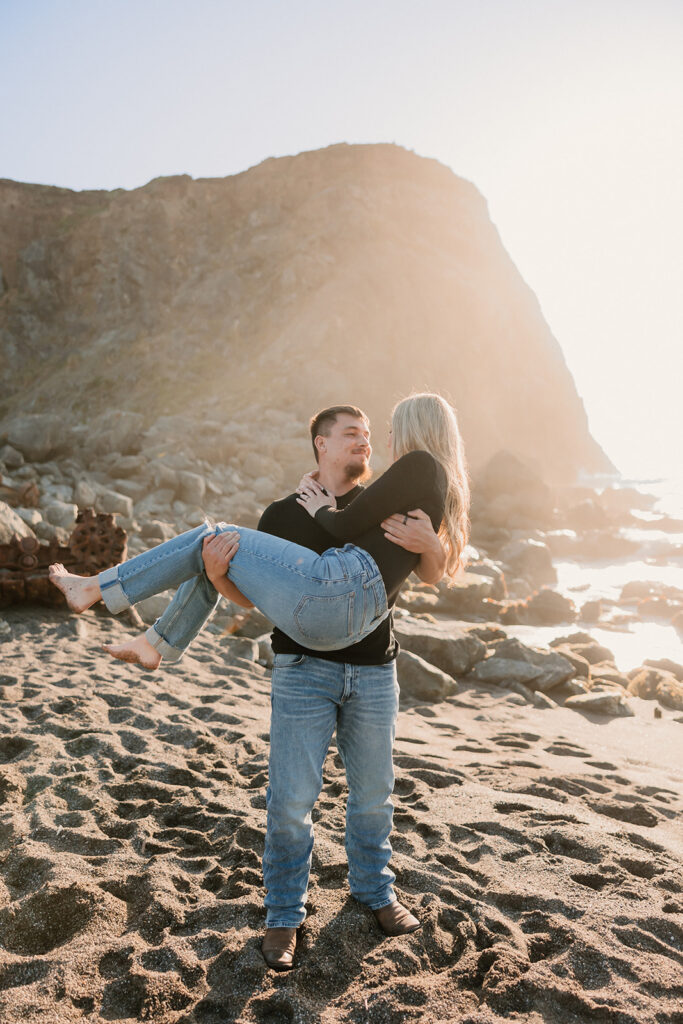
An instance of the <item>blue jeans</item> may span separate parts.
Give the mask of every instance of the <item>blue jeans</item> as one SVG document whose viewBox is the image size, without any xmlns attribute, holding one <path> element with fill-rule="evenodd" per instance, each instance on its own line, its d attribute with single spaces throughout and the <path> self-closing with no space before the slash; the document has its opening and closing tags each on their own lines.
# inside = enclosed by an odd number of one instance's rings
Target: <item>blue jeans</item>
<svg viewBox="0 0 683 1024">
<path fill-rule="evenodd" d="M 297 927 L 306 919 L 305 902 L 313 847 L 312 810 L 321 789 L 323 765 L 333 733 L 337 728 L 337 747 L 344 764 L 349 790 L 346 812 L 345 840 L 350 890 L 354 897 L 374 910 L 386 906 L 396 898 L 392 885 L 396 878 L 389 866 L 393 807 L 391 801 L 394 779 L 392 753 L 398 707 L 398 690 L 395 662 L 378 666 L 357 666 L 296 654 L 276 654 L 272 676 L 269 782 L 267 793 L 267 829 L 263 865 L 268 927 Z"/>
<path fill-rule="evenodd" d="M 213 527 L 207 522 L 97 575 L 103 599 L 109 611 L 117 613 L 146 598 L 170 588 L 179 588 L 171 604 L 145 636 L 167 661 L 178 660 L 205 623 L 217 603 L 219 595 L 206 576 L 202 558 L 202 541 L 218 532 L 237 531 L 241 537 L 238 550 L 229 565 L 228 578 L 280 629 L 305 648 L 322 651 L 339 650 L 354 644 L 373 631 L 388 614 L 386 591 L 377 565 L 367 552 L 352 544 L 329 549 L 321 555 L 299 545 L 263 532 L 221 523 Z"/>
</svg>

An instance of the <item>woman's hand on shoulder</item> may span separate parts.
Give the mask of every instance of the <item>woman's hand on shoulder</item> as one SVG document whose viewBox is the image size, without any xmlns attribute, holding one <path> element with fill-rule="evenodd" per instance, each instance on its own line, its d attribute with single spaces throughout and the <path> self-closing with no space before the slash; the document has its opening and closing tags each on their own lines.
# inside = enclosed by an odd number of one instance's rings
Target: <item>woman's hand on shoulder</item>
<svg viewBox="0 0 683 1024">
<path fill-rule="evenodd" d="M 335 497 L 327 492 L 318 482 L 313 474 L 305 474 L 297 488 L 298 497 L 297 502 L 303 506 L 312 517 L 315 517 L 316 512 L 321 508 L 329 507 L 336 508 L 336 501 Z"/>
<path fill-rule="evenodd" d="M 295 489 L 297 493 L 304 487 L 308 485 L 312 481 L 318 482 L 318 475 L 319 471 L 317 469 L 311 471 L 304 474 Z"/>
</svg>

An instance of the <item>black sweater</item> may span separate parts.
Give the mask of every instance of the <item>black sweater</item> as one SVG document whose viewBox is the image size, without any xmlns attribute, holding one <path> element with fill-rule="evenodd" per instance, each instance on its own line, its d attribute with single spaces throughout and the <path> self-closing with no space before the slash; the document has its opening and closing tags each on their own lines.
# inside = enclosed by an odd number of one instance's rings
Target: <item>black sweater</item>
<svg viewBox="0 0 683 1024">
<path fill-rule="evenodd" d="M 271 642 L 274 653 L 304 655 L 334 662 L 365 666 L 386 664 L 394 660 L 399 650 L 393 632 L 392 616 L 390 614 L 375 630 L 361 641 L 341 650 L 321 652 L 304 648 L 276 627 L 272 633 Z M 258 525 L 258 529 L 309 548 L 321 554 L 334 545 L 333 539 L 297 501 L 298 494 L 294 493 L 283 499 L 274 502 L 265 510 Z M 344 495 L 337 498 L 337 505 L 342 508 L 356 498 L 364 489 L 357 485 Z"/>
<path fill-rule="evenodd" d="M 447 481 L 444 469 L 430 453 L 420 450 L 410 452 L 395 461 L 388 470 L 343 509 L 320 508 L 314 518 L 335 540 L 342 543 L 351 542 L 367 551 L 374 559 L 383 577 L 390 607 L 394 604 L 401 585 L 418 563 L 420 556 L 406 550 L 386 539 L 380 522 L 395 512 L 402 514 L 420 508 L 429 515 L 434 531 L 438 530 L 444 514 Z"/>
</svg>

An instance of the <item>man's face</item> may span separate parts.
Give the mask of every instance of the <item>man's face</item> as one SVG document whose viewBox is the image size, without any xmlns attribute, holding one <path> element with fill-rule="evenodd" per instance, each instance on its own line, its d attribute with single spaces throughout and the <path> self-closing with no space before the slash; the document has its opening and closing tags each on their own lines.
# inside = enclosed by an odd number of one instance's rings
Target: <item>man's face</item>
<svg viewBox="0 0 683 1024">
<path fill-rule="evenodd" d="M 350 482 L 363 479 L 369 475 L 369 460 L 372 452 L 369 425 L 363 420 L 342 412 L 338 417 L 327 436 L 319 435 L 316 439 L 320 468 L 337 472 L 342 471 Z"/>
</svg>

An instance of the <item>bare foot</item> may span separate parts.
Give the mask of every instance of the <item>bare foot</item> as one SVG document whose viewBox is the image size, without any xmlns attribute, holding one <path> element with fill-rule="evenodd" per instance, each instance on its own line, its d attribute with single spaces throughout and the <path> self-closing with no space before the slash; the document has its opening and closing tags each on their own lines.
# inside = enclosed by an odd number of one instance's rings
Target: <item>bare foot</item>
<svg viewBox="0 0 683 1024">
<path fill-rule="evenodd" d="M 157 669 L 162 659 L 160 654 L 143 635 L 116 645 L 108 644 L 102 645 L 102 649 L 116 659 L 131 663 L 138 663 L 146 669 L 152 671 Z"/>
<path fill-rule="evenodd" d="M 101 599 L 101 592 L 96 577 L 84 577 L 69 573 L 62 563 L 56 563 L 49 566 L 49 579 L 64 595 L 71 610 L 77 613 L 85 611 Z"/>
</svg>

